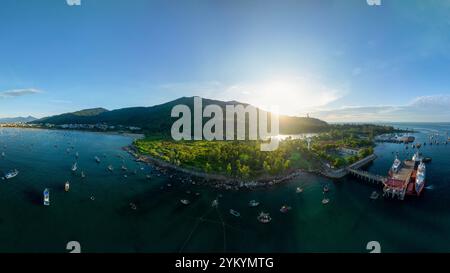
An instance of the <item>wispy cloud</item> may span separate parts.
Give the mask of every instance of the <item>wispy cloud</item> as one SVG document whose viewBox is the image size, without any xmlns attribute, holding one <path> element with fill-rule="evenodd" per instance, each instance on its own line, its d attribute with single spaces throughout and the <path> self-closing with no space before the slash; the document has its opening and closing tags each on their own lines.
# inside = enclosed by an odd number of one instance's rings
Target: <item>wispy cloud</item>
<svg viewBox="0 0 450 273">
<path fill-rule="evenodd" d="M 450 95 L 435 95 L 433 96 L 424 96 L 418 97 L 413 100 L 411 104 L 412 106 L 421 107 L 434 107 L 450 109 Z"/>
<path fill-rule="evenodd" d="M 347 106 L 339 108 L 319 111 L 313 113 L 314 116 L 328 121 L 343 122 L 354 122 L 377 121 L 446 121 L 446 122 L 450 121 L 450 95 L 434 95 L 430 96 L 425 96 L 414 98 L 409 104 L 403 105 L 386 105 L 364 106 Z"/>
<path fill-rule="evenodd" d="M 23 96 L 33 94 L 41 93 L 43 91 L 33 88 L 26 88 L 24 89 L 18 89 L 8 90 L 0 92 L 0 98 L 10 98 Z"/>
</svg>

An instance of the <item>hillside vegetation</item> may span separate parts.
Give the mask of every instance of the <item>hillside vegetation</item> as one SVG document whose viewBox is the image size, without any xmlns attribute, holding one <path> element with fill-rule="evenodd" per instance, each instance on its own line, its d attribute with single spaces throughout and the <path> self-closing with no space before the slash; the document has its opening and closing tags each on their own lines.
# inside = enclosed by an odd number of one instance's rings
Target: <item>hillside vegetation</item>
<svg viewBox="0 0 450 273">
<path fill-rule="evenodd" d="M 157 134 L 170 135 L 170 131 L 173 123 L 178 118 L 171 118 L 171 109 L 176 105 L 183 104 L 189 106 L 193 114 L 193 97 L 183 97 L 176 100 L 150 107 L 133 107 L 114 110 L 109 111 L 102 108 L 88 109 L 76 112 L 63 114 L 44 118 L 32 122 L 34 123 L 43 124 L 47 123 L 56 125 L 69 124 L 93 124 L 104 123 L 110 125 L 134 126 L 142 128 L 145 133 L 150 134 Z M 330 126 L 325 122 L 318 119 L 302 117 L 296 117 L 280 116 L 280 134 L 294 134 L 310 132 L 319 132 L 327 130 Z M 212 104 L 218 105 L 224 109 L 226 105 L 231 105 L 242 104 L 236 101 L 228 102 L 207 99 L 203 99 L 203 107 Z"/>
</svg>

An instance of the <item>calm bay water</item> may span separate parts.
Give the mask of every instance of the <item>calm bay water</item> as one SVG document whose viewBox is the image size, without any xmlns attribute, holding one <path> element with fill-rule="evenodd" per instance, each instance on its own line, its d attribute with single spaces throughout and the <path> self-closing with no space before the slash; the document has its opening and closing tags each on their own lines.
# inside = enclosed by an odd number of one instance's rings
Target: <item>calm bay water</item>
<svg viewBox="0 0 450 273">
<path fill-rule="evenodd" d="M 66 245 L 69 241 L 79 241 L 83 252 L 316 252 L 367 252 L 366 245 L 369 241 L 379 241 L 384 252 L 450 252 L 450 145 L 428 145 L 420 149 L 424 155 L 434 158 L 428 165 L 427 189 L 422 197 L 401 201 L 382 199 L 370 201 L 369 194 L 380 187 L 350 178 L 334 182 L 328 179 L 305 173 L 291 182 L 271 188 L 252 191 L 224 191 L 202 186 L 188 185 L 164 175 L 147 180 L 146 175 L 152 172 L 152 167 L 139 164 L 127 153 L 120 149 L 133 141 L 127 137 L 94 133 L 0 128 L 0 152 L 5 151 L 6 157 L 0 159 L 0 170 L 20 169 L 20 175 L 10 180 L 0 180 L 0 252 L 67 252 Z M 411 149 L 405 150 L 402 144 L 379 144 L 375 151 L 379 157 L 367 170 L 384 175 L 394 160 L 393 152 L 399 152 L 402 159 L 413 156 Z M 443 141 L 446 131 L 450 131 L 450 124 L 400 124 L 405 128 L 416 128 L 421 131 L 415 135 L 423 144 L 428 134 L 440 132 Z M 270 212 L 273 220 L 270 224 L 261 224 L 255 219 L 260 211 Z M 51 190 L 51 206 L 42 206 L 42 193 L 45 187 Z M 323 185 L 329 185 L 330 204 L 322 205 Z M 261 201 L 260 208 L 249 208 L 247 202 L 252 199 Z M 218 210 L 211 208 L 211 202 L 221 193 Z M 279 209 L 285 203 L 293 208 L 286 214 L 280 213 Z M 70 169 L 75 160 L 79 164 L 78 174 L 73 175 Z M 230 208 L 240 211 L 241 217 L 237 218 L 228 213 Z M 185 207 L 178 201 L 183 198 L 191 199 L 192 203 Z M 64 192 L 64 183 L 68 179 L 71 183 L 70 192 Z M 302 185 L 304 192 L 297 195 L 295 188 Z M 115 169 L 113 173 L 105 170 L 110 163 Z M 99 165 L 93 160 L 96 155 L 103 160 Z M 128 167 L 128 173 L 119 169 L 122 164 Z M 130 209 L 130 202 L 136 203 L 137 210 Z M 83 169 L 87 177 L 82 179 L 79 173 Z M 79 152 L 80 157 L 77 161 L 74 152 Z M 194 192 L 201 192 L 197 198 Z"/>
</svg>

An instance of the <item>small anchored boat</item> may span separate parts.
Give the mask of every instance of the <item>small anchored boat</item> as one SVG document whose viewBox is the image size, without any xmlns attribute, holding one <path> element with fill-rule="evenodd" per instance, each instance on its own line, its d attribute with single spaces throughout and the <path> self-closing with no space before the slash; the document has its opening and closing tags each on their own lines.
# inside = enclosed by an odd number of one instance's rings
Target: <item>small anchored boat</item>
<svg viewBox="0 0 450 273">
<path fill-rule="evenodd" d="M 50 204 L 50 193 L 48 188 L 46 188 L 43 193 L 43 203 L 45 206 L 49 206 Z"/>
<path fill-rule="evenodd" d="M 422 161 L 425 163 L 428 163 L 432 161 L 432 158 L 430 157 L 425 157 L 425 159 L 424 157 Z"/>
<path fill-rule="evenodd" d="M 219 204 L 218 200 L 216 199 L 214 199 L 211 204 L 211 205 L 213 208 L 217 208 Z"/>
<path fill-rule="evenodd" d="M 189 205 L 190 203 L 191 202 L 187 199 L 181 199 L 180 202 L 184 205 Z"/>
<path fill-rule="evenodd" d="M 296 188 L 296 193 L 302 193 L 303 192 L 303 188 L 299 187 Z"/>
<path fill-rule="evenodd" d="M 379 198 L 379 195 L 377 191 L 373 191 L 371 195 L 370 194 L 370 199 L 375 200 Z"/>
<path fill-rule="evenodd" d="M 323 203 L 324 205 L 329 203 L 330 200 L 328 198 L 324 198 L 322 201 L 322 205 Z"/>
<path fill-rule="evenodd" d="M 257 218 L 259 222 L 264 223 L 264 224 L 267 223 L 271 222 L 272 218 L 271 218 L 269 213 L 261 212 L 258 216 Z"/>
<path fill-rule="evenodd" d="M 65 192 L 68 192 L 70 189 L 70 185 L 69 181 L 66 181 L 65 184 L 64 188 Z"/>
<path fill-rule="evenodd" d="M 101 161 L 99 157 L 97 156 L 95 156 L 94 159 L 97 163 L 100 163 Z"/>
<path fill-rule="evenodd" d="M 81 177 L 84 178 L 87 176 L 85 174 L 83 170 L 81 173 Z"/>
<path fill-rule="evenodd" d="M 15 170 L 10 171 L 5 174 L 4 179 L 11 179 L 15 177 L 19 174 L 19 172 L 16 168 Z"/>
<path fill-rule="evenodd" d="M 71 170 L 74 172 L 76 172 L 78 168 L 77 162 L 75 162 L 72 166 Z"/>
<path fill-rule="evenodd" d="M 290 206 L 284 205 L 280 208 L 280 212 L 282 213 L 286 213 L 289 212 L 292 208 Z"/>
<path fill-rule="evenodd" d="M 235 216 L 236 217 L 240 217 L 240 213 L 239 212 L 232 209 L 229 210 L 231 211 L 229 211 L 231 215 Z"/>
<path fill-rule="evenodd" d="M 249 200 L 249 206 L 251 207 L 255 207 L 259 206 L 260 203 L 255 200 L 251 200 L 250 202 Z"/>
<path fill-rule="evenodd" d="M 106 168 L 111 172 L 113 172 L 114 169 L 112 165 L 110 165 Z"/>
<path fill-rule="evenodd" d="M 326 184 L 323 188 L 323 191 L 324 193 L 329 192 L 329 188 Z"/>
</svg>

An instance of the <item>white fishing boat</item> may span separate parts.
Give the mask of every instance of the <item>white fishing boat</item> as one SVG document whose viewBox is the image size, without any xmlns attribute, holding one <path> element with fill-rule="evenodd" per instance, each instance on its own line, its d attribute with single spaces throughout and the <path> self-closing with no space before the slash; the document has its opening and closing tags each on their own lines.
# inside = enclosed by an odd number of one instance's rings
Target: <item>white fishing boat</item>
<svg viewBox="0 0 450 273">
<path fill-rule="evenodd" d="M 97 156 L 95 156 L 94 159 L 97 163 L 100 163 L 101 161 L 99 157 Z"/>
<path fill-rule="evenodd" d="M 375 200 L 379 198 L 379 193 L 377 191 L 373 191 L 371 195 L 370 194 L 370 199 Z"/>
<path fill-rule="evenodd" d="M 284 205 L 280 208 L 280 212 L 285 213 L 289 212 L 292 208 L 290 206 Z"/>
<path fill-rule="evenodd" d="M 211 205 L 213 208 L 217 208 L 219 204 L 219 201 L 216 199 L 214 199 L 211 204 Z"/>
<path fill-rule="evenodd" d="M 111 172 L 113 172 L 114 169 L 112 165 L 110 165 L 106 168 Z"/>
<path fill-rule="evenodd" d="M 189 205 L 190 203 L 191 202 L 187 199 L 181 199 L 180 202 L 184 205 Z"/>
<path fill-rule="evenodd" d="M 4 178 L 7 179 L 11 179 L 15 177 L 19 174 L 19 172 L 16 168 L 15 170 L 10 171 L 5 174 Z"/>
<path fill-rule="evenodd" d="M 123 164 L 121 167 L 121 168 L 123 171 L 127 171 L 127 166 L 126 168 Z"/>
<path fill-rule="evenodd" d="M 70 190 L 70 184 L 68 180 L 67 182 L 65 182 L 64 190 L 67 192 Z"/>
<path fill-rule="evenodd" d="M 240 213 L 239 212 L 232 209 L 229 210 L 231 211 L 229 211 L 231 215 L 235 216 L 236 217 L 240 217 Z"/>
<path fill-rule="evenodd" d="M 426 167 L 424 162 L 421 162 L 418 167 L 416 176 L 415 185 L 415 190 L 418 196 L 419 195 L 423 189 L 425 184 L 426 172 Z"/>
<path fill-rule="evenodd" d="M 267 223 L 271 222 L 272 218 L 271 218 L 269 213 L 261 212 L 258 216 L 257 218 L 259 222 L 263 223 Z"/>
<path fill-rule="evenodd" d="M 45 206 L 49 206 L 50 204 L 50 193 L 48 188 L 46 188 L 43 193 L 43 203 Z"/>
<path fill-rule="evenodd" d="M 296 193 L 302 193 L 303 192 L 303 188 L 299 187 L 296 188 Z"/>
<path fill-rule="evenodd" d="M 75 162 L 72 166 L 71 170 L 74 172 L 76 172 L 78 168 L 77 162 Z"/>
<path fill-rule="evenodd" d="M 255 207 L 259 206 L 260 203 L 255 200 L 251 200 L 250 202 L 249 200 L 249 206 L 251 207 Z"/>
<path fill-rule="evenodd" d="M 322 205 L 323 203 L 324 205 L 329 203 L 330 200 L 328 198 L 324 198 L 322 201 Z"/>
<path fill-rule="evenodd" d="M 395 174 L 396 173 L 398 172 L 401 166 L 402 162 L 399 160 L 397 156 L 396 157 L 393 164 L 391 168 L 391 173 Z"/>
<path fill-rule="evenodd" d="M 417 151 L 416 154 L 415 152 L 412 158 L 412 162 L 413 160 L 416 164 L 417 167 L 418 165 L 421 161 L 423 159 L 421 154 Z"/>
</svg>

